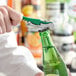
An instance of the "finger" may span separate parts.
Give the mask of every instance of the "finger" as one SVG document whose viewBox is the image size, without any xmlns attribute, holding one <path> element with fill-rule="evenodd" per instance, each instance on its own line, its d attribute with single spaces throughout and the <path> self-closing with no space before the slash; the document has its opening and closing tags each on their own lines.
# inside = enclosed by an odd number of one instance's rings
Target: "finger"
<svg viewBox="0 0 76 76">
<path fill-rule="evenodd" d="M 0 25 L 0 34 L 2 34 L 2 30 Z"/>
<path fill-rule="evenodd" d="M 4 17 L 5 24 L 6 30 L 6 32 L 10 32 L 11 30 L 11 23 L 9 17 L 8 12 L 4 7 L 0 7 L 0 11 L 1 11 Z"/>
<path fill-rule="evenodd" d="M 2 12 L 0 12 L 0 26 L 2 30 L 2 33 L 5 33 L 6 31 L 6 29 L 3 16 Z"/>
<path fill-rule="evenodd" d="M 44 73 L 42 72 L 40 72 L 35 75 L 36 76 L 44 76 Z"/>
<path fill-rule="evenodd" d="M 8 10 L 9 14 L 10 18 L 11 18 L 12 22 L 13 25 L 17 25 L 22 19 L 22 14 L 9 7 L 5 6 L 4 7 Z"/>
</svg>

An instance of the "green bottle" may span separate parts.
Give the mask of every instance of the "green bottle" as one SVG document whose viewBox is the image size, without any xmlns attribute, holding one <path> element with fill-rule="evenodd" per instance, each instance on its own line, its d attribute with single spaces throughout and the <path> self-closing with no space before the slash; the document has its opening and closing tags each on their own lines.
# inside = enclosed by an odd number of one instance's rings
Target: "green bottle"
<svg viewBox="0 0 76 76">
<path fill-rule="evenodd" d="M 68 3 L 72 0 L 66 0 L 67 4 Z"/>
<path fill-rule="evenodd" d="M 70 2 L 70 0 L 60 0 L 60 3 L 63 3 Z"/>
<path fill-rule="evenodd" d="M 41 42 L 42 40 L 43 54 L 43 68 L 45 75 L 46 76 L 68 76 L 67 70 L 65 65 L 59 53 L 55 47 L 51 39 L 50 35 L 50 31 L 46 30 L 44 30 L 40 32 Z"/>
<path fill-rule="evenodd" d="M 47 3 L 54 2 L 59 2 L 59 0 L 46 0 Z"/>
</svg>

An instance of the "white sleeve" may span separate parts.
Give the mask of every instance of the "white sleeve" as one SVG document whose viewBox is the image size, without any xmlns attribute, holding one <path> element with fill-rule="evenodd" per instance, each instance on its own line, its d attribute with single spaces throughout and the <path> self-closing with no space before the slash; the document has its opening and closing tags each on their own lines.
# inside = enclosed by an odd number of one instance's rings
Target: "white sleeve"
<svg viewBox="0 0 76 76">
<path fill-rule="evenodd" d="M 0 34 L 0 57 L 5 55 L 6 54 L 12 53 L 13 50 L 17 48 L 17 43 L 16 38 L 14 32 L 10 32 L 8 33 Z"/>
<path fill-rule="evenodd" d="M 32 55 L 28 49 L 24 47 L 20 46 L 17 46 L 17 45 L 14 33 L 12 32 L 8 33 L 2 34 L 0 36 L 0 72 L 4 71 L 3 72 L 3 74 L 5 74 L 7 76 L 35 76 L 37 73 L 42 72 L 40 69 L 39 70 L 34 59 Z"/>
<path fill-rule="evenodd" d="M 12 53 L 15 55 L 20 56 L 21 56 L 19 60 L 17 58 L 16 63 L 18 62 L 18 63 L 20 67 L 20 71 L 19 69 L 20 73 L 20 76 L 35 76 L 37 73 L 42 72 L 37 66 L 35 61 L 32 55 L 28 49 L 24 47 L 20 47 L 22 46 L 18 47 L 18 49 Z"/>
</svg>

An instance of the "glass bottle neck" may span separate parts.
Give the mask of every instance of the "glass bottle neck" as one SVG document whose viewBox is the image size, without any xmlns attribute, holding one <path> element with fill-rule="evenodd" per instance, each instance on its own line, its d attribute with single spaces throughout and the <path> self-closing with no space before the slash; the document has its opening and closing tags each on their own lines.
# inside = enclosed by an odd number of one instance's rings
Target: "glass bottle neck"
<svg viewBox="0 0 76 76">
<path fill-rule="evenodd" d="M 50 31 L 46 30 L 47 31 L 40 32 L 41 42 L 42 40 L 42 46 L 44 47 L 48 47 L 53 46 L 53 44 L 52 40 L 50 36 Z"/>
</svg>

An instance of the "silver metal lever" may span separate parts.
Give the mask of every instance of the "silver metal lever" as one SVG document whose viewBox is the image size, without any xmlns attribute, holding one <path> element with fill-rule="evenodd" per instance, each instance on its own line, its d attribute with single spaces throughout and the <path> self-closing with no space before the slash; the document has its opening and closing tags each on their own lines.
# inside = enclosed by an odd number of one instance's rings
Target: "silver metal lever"
<svg viewBox="0 0 76 76">
<path fill-rule="evenodd" d="M 50 30 L 54 30 L 54 24 L 53 23 L 43 24 L 37 25 L 30 23 L 32 22 L 27 22 L 28 31 L 33 32 L 38 32 L 42 30 L 49 29 Z"/>
</svg>

